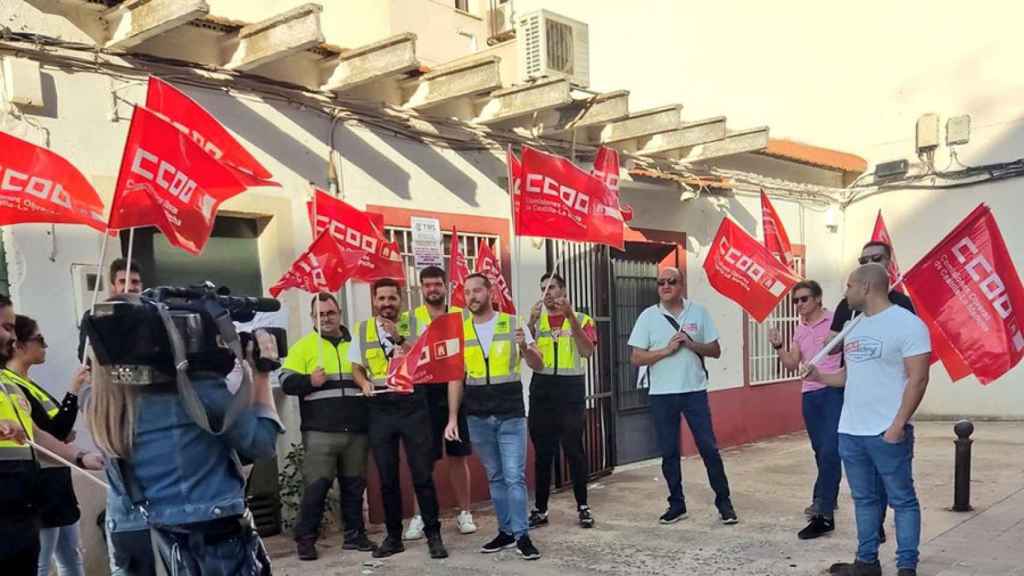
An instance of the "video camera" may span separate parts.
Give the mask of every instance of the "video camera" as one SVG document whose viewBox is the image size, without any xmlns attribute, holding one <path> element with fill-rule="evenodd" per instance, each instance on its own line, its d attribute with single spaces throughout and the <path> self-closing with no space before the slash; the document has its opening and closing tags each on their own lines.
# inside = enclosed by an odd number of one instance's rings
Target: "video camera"
<svg viewBox="0 0 1024 576">
<path fill-rule="evenodd" d="M 235 331 L 234 322 L 248 322 L 259 312 L 274 312 L 281 308 L 277 299 L 230 296 L 226 288 L 207 282 L 201 285 L 186 287 L 159 287 L 146 290 L 140 295 L 122 294 L 102 303 L 97 303 L 94 311 L 86 316 L 84 325 L 99 364 L 110 367 L 115 383 L 141 385 L 173 381 L 184 361 L 187 373 L 208 372 L 226 375 L 234 368 L 236 357 L 241 360 L 249 343 L 253 341 L 252 333 Z M 279 359 L 287 353 L 286 330 L 279 328 L 261 328 L 273 335 L 277 343 Z M 259 357 L 259 347 L 254 345 L 255 368 L 265 373 L 280 367 L 280 362 Z"/>
</svg>

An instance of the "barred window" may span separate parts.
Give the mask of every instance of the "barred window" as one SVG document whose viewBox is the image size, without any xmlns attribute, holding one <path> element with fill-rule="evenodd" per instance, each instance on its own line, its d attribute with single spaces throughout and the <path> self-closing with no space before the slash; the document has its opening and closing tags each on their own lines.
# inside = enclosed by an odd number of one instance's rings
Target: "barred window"
<svg viewBox="0 0 1024 576">
<path fill-rule="evenodd" d="M 767 384 L 793 380 L 797 378 L 797 373 L 786 369 L 768 339 L 769 330 L 774 327 L 781 331 L 785 342 L 791 342 L 800 317 L 791 299 L 787 297 L 782 300 L 778 306 L 764 322 L 759 324 L 756 320 L 745 314 L 746 322 L 746 350 L 749 384 L 754 385 Z M 794 246 L 794 257 L 791 268 L 802 278 L 805 272 L 805 256 L 801 247 Z"/>
<path fill-rule="evenodd" d="M 405 267 L 405 274 L 408 284 L 406 292 L 407 305 L 410 310 L 421 304 L 421 298 L 418 274 L 415 268 L 412 250 L 412 233 L 411 228 L 386 226 L 384 231 L 388 241 L 397 242 Z M 500 238 L 495 235 L 466 233 L 460 230 L 458 235 L 460 247 L 466 258 L 468 268 L 473 271 L 476 265 L 478 241 L 484 239 L 491 243 L 494 254 L 500 254 Z M 445 230 L 442 234 L 442 247 L 444 252 L 445 270 L 449 272 L 451 233 Z"/>
</svg>

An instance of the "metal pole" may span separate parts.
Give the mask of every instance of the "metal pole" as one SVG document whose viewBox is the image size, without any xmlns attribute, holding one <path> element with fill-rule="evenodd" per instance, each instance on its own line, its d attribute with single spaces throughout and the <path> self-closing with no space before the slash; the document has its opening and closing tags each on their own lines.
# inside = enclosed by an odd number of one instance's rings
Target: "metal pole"
<svg viewBox="0 0 1024 576">
<path fill-rule="evenodd" d="M 973 441 L 970 437 L 974 430 L 974 426 L 969 420 L 961 420 L 954 425 L 954 431 L 957 436 L 955 442 L 955 468 L 954 491 L 954 502 L 952 510 L 958 512 L 964 512 L 973 510 L 970 504 L 971 455 Z"/>
</svg>

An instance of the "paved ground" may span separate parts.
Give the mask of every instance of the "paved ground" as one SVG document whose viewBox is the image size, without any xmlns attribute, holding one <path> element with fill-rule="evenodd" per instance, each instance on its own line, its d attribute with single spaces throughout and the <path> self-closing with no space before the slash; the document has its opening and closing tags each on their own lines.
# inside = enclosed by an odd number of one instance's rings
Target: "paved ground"
<svg viewBox="0 0 1024 576">
<path fill-rule="evenodd" d="M 571 493 L 558 494 L 552 501 L 552 524 L 533 533 L 534 542 L 545 556 L 537 562 L 523 562 L 512 550 L 488 556 L 477 553 L 478 547 L 496 532 L 493 511 L 484 508 L 475 513 L 482 530 L 471 537 L 456 534 L 451 521 L 445 523 L 445 539 L 452 557 L 442 561 L 429 560 L 424 542 L 408 543 L 406 553 L 378 562 L 365 553 L 340 553 L 336 535 L 319 545 L 321 560 L 312 563 L 298 562 L 291 541 L 279 536 L 268 541 L 275 560 L 274 573 L 301 576 L 345 574 L 412 576 L 449 575 L 508 575 L 567 576 L 717 574 L 772 576 L 818 575 L 826 571 L 831 562 L 851 559 L 855 548 L 851 501 L 844 481 L 837 518 L 838 530 L 831 536 L 808 542 L 799 541 L 795 534 L 805 524 L 801 512 L 808 503 L 814 473 L 811 453 L 804 435 L 793 435 L 725 452 L 726 465 L 741 523 L 730 527 L 720 525 L 713 511 L 712 496 L 700 459 L 689 459 L 683 464 L 690 518 L 672 526 L 660 526 L 656 519 L 665 507 L 665 493 L 658 463 L 650 462 L 623 468 L 592 486 L 591 501 L 598 523 L 592 531 L 576 528 Z M 950 422 L 926 422 L 918 424 L 915 474 L 924 517 L 920 574 L 950 576 L 1024 574 L 1024 423 L 978 422 L 975 435 L 972 498 L 974 513 L 954 513 L 947 510 L 952 501 L 953 434 Z M 894 538 L 881 548 L 886 573 L 893 574 Z M 891 512 L 886 530 L 893 535 Z M 381 539 L 378 526 L 373 537 Z"/>
</svg>

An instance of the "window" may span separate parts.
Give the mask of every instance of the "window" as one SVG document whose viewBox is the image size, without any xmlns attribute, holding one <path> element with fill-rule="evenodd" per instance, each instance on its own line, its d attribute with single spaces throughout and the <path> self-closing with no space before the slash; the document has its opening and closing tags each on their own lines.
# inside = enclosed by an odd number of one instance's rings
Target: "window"
<svg viewBox="0 0 1024 576">
<path fill-rule="evenodd" d="M 455 9 L 465 12 L 469 12 L 470 6 L 470 0 L 455 0 L 454 5 Z"/>
<path fill-rule="evenodd" d="M 763 323 L 759 324 L 753 319 L 746 315 L 746 349 L 748 365 L 748 378 L 751 385 L 766 384 L 793 380 L 797 378 L 797 372 L 785 369 L 768 339 L 769 330 L 774 327 L 781 331 L 786 342 L 790 342 L 798 322 L 799 318 L 791 299 L 786 297 Z M 794 246 L 793 270 L 802 278 L 805 271 L 805 257 L 802 247 Z"/>
<path fill-rule="evenodd" d="M 397 243 L 405 265 L 405 273 L 408 283 L 406 294 L 408 310 L 410 310 L 421 304 L 421 295 L 418 289 L 418 273 L 414 265 L 414 260 L 411 247 L 412 237 L 411 229 L 407 227 L 393 227 L 387 226 L 385 230 L 386 239 Z M 472 272 L 476 266 L 478 240 L 484 239 L 490 242 L 494 253 L 500 256 L 500 240 L 497 235 L 467 233 L 460 231 L 458 236 L 461 249 L 466 258 L 468 267 Z M 446 273 L 449 269 L 451 232 L 442 232 L 442 245 L 444 252 Z"/>
</svg>

